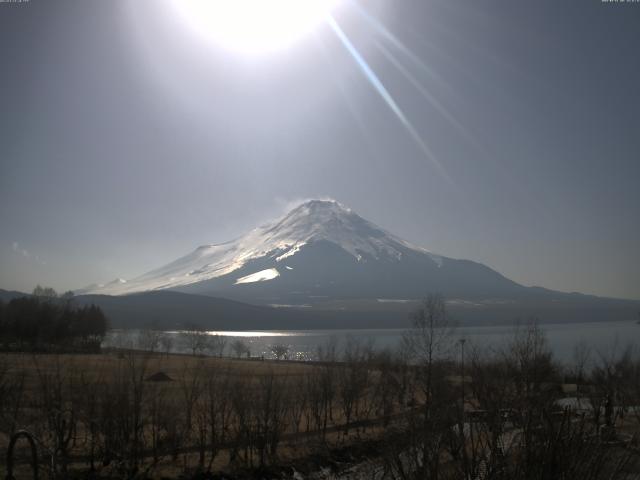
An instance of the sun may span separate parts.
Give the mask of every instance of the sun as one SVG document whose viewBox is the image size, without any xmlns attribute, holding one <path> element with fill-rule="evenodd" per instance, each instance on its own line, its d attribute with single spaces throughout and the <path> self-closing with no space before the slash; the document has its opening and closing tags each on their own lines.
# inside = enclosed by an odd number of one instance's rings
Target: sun
<svg viewBox="0 0 640 480">
<path fill-rule="evenodd" d="M 306 35 L 323 22 L 336 6 L 339 0 L 173 0 L 176 9 L 190 27 L 203 36 L 230 50 L 252 54 L 266 53 L 283 49 L 291 45 Z"/>
</svg>

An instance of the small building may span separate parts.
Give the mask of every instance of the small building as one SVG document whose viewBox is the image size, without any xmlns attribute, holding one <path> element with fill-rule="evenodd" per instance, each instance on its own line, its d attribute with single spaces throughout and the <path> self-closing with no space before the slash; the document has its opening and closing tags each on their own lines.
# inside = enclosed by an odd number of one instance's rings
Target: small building
<svg viewBox="0 0 640 480">
<path fill-rule="evenodd" d="M 146 381 L 155 382 L 167 382 L 172 381 L 174 380 L 165 373 L 165 372 L 160 371 L 153 374 L 146 378 Z"/>
</svg>

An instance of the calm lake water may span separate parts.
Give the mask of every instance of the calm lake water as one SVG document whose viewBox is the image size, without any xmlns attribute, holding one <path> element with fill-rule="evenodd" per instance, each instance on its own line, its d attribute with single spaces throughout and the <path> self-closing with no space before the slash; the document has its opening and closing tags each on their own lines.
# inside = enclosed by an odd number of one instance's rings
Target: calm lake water
<svg viewBox="0 0 640 480">
<path fill-rule="evenodd" d="M 274 358 L 269 348 L 275 344 L 283 344 L 289 348 L 289 359 L 311 360 L 315 358 L 318 347 L 333 341 L 338 343 L 338 351 L 350 336 L 364 342 L 371 342 L 376 349 L 393 348 L 398 346 L 405 330 L 393 329 L 373 329 L 369 330 L 328 330 L 296 331 L 208 332 L 226 336 L 228 343 L 225 355 L 232 355 L 229 345 L 239 338 L 249 346 L 252 356 L 263 356 L 267 358 Z M 544 324 L 539 325 L 545 333 L 550 347 L 557 359 L 565 363 L 571 363 L 576 345 L 580 343 L 586 344 L 595 355 L 621 351 L 628 346 L 636 348 L 640 347 L 640 325 L 634 322 L 594 322 L 590 323 Z M 476 327 L 464 326 L 454 330 L 452 336 L 454 342 L 462 338 L 466 339 L 466 352 L 474 346 L 490 349 L 500 349 L 512 339 L 516 326 L 482 326 Z M 139 344 L 139 331 L 113 331 L 105 341 L 104 346 L 131 347 L 136 348 Z M 179 331 L 163 333 L 172 336 L 174 345 L 172 351 L 189 353 L 187 346 Z"/>
</svg>

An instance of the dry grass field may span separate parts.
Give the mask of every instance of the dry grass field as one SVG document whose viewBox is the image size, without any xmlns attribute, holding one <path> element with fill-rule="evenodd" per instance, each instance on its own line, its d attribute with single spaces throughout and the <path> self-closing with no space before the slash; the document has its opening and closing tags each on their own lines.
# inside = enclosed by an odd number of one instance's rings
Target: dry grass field
<svg viewBox="0 0 640 480">
<path fill-rule="evenodd" d="M 345 411 L 338 404 L 341 380 L 344 388 L 351 379 L 339 374 L 345 368 L 340 364 L 316 364 L 273 360 L 200 357 L 128 351 L 114 351 L 95 355 L 67 354 L 1 354 L 0 361 L 2 431 L 0 435 L 0 451 L 6 451 L 10 432 L 25 429 L 34 434 L 39 444 L 41 468 L 47 470 L 53 451 L 57 469 L 65 475 L 89 468 L 108 476 L 131 470 L 147 470 L 151 476 L 176 474 L 191 469 L 224 470 L 231 465 L 234 469 L 262 467 L 275 461 L 286 464 L 310 454 L 321 443 L 325 446 L 341 446 L 375 436 L 380 429 L 375 427 L 377 415 L 373 402 L 374 380 L 380 376 L 374 369 L 359 369 L 364 375 L 362 384 L 353 387 L 353 405 Z M 16 455 L 23 464 L 27 459 L 24 440 L 18 444 Z M 0 475 L 6 475 L 6 460 L 0 460 Z M 18 471 L 30 478 L 29 468 L 24 464 Z M 347 417 L 357 428 L 344 429 Z"/>
<path fill-rule="evenodd" d="M 535 325 L 518 337 L 500 355 L 470 355 L 463 375 L 457 362 L 432 360 L 432 332 L 418 330 L 414 356 L 373 351 L 356 343 L 350 344 L 338 362 L 335 355 L 321 362 L 297 362 L 255 359 L 239 359 L 115 350 L 93 355 L 0 353 L 0 451 L 5 452 L 13 433 L 25 429 L 37 440 L 40 478 L 208 478 L 221 473 L 228 478 L 290 478 L 294 471 L 312 472 L 329 465 L 337 469 L 372 458 L 390 478 L 429 478 L 451 480 L 463 478 L 496 479 L 563 478 L 567 480 L 626 479 L 637 475 L 640 423 L 640 362 L 629 355 L 597 361 L 588 372 L 565 368 L 555 363 Z M 15 478 L 31 478 L 27 442 L 21 439 L 15 452 Z M 7 476 L 8 460 L 0 455 L 0 476 Z M 562 384 L 573 383 L 570 395 L 563 393 Z"/>
</svg>

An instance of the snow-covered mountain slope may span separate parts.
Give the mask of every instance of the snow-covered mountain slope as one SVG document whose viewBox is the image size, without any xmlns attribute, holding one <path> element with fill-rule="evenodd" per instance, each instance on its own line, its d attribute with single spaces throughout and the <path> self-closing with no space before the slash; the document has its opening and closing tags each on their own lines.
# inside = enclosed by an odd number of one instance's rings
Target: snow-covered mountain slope
<svg viewBox="0 0 640 480">
<path fill-rule="evenodd" d="M 105 285 L 87 287 L 81 292 L 114 295 L 166 289 L 194 293 L 225 296 L 261 303 L 276 303 L 282 301 L 306 302 L 311 298 L 352 297 L 375 298 L 415 298 L 429 291 L 460 295 L 494 295 L 524 288 L 479 263 L 444 257 L 412 245 L 371 223 L 335 201 L 313 200 L 300 205 L 276 222 L 259 227 L 236 240 L 221 244 L 202 246 L 184 257 L 129 281 L 118 280 Z"/>
</svg>

